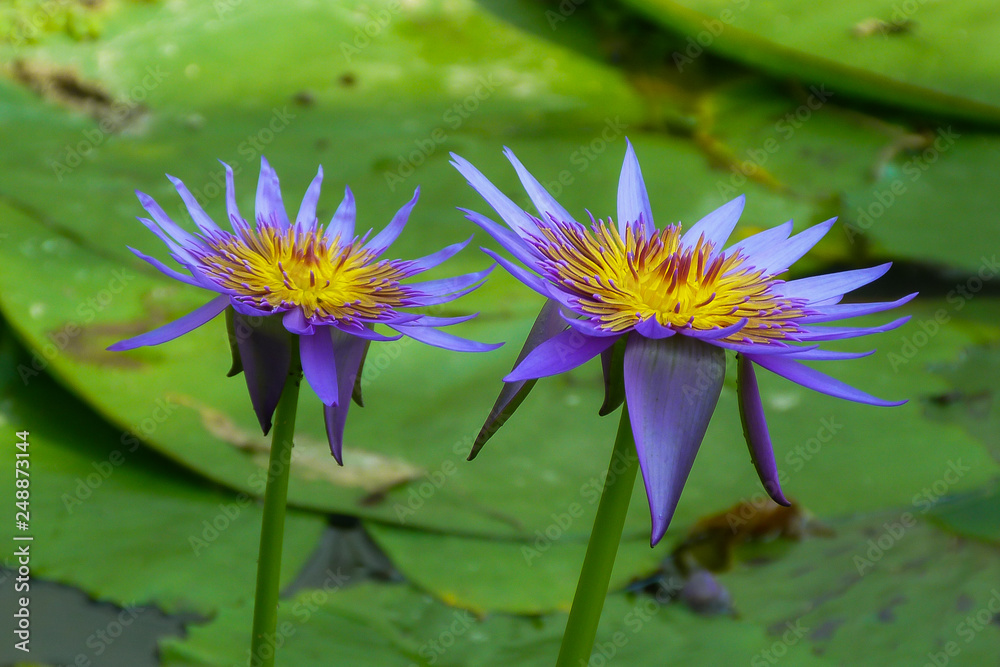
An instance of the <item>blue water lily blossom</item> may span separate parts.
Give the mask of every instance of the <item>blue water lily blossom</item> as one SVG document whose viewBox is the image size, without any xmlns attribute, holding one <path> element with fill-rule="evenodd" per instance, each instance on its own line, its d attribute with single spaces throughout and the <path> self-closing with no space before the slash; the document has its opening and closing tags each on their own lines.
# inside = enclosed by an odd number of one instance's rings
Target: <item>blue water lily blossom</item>
<svg viewBox="0 0 1000 667">
<path fill-rule="evenodd" d="M 806 365 L 802 361 L 841 360 L 867 355 L 821 350 L 818 343 L 893 330 L 907 321 L 907 316 L 881 326 L 862 328 L 824 325 L 829 322 L 892 309 L 914 298 L 915 293 L 889 303 L 841 303 L 844 295 L 883 276 L 890 264 L 786 281 L 779 277 L 831 230 L 834 218 L 793 235 L 790 221 L 725 247 L 744 209 L 744 196 L 730 201 L 686 229 L 679 224 L 657 229 L 636 154 L 629 142 L 618 187 L 617 219 L 578 221 L 542 187 L 508 148 L 506 152 L 538 214 L 523 211 L 468 161 L 454 154 L 452 163 L 507 225 L 503 226 L 478 212 L 462 209 L 468 219 L 491 235 L 519 264 L 492 250 L 483 249 L 515 277 L 547 300 L 502 391 L 473 448 L 471 459 L 520 403 L 536 379 L 568 371 L 601 354 L 607 390 L 602 415 L 626 402 L 652 517 L 652 543 L 656 545 L 666 531 L 721 392 L 725 368 L 725 349 L 737 352 L 739 406 L 750 454 L 764 487 L 776 502 L 785 504 L 755 375 L 758 366 L 816 391 L 853 401 L 884 406 L 903 403 L 881 400 Z"/>
<path fill-rule="evenodd" d="M 131 251 L 169 277 L 219 294 L 205 305 L 158 329 L 112 345 L 108 350 L 121 351 L 164 343 L 196 329 L 226 311 L 234 357 L 233 375 L 243 371 L 254 410 L 264 433 L 268 432 L 288 373 L 296 336 L 302 370 L 308 383 L 323 402 L 329 442 L 334 456 L 341 464 L 343 434 L 351 395 L 361 404 L 359 379 L 369 343 L 408 337 L 444 349 L 475 352 L 491 350 L 499 346 L 467 340 L 439 329 L 472 319 L 475 315 L 445 318 L 410 312 L 405 309 L 446 303 L 478 288 L 491 269 L 459 276 L 406 284 L 402 281 L 436 267 L 463 249 L 471 238 L 414 261 L 381 258 L 403 230 L 419 196 L 419 188 L 379 234 L 355 234 L 356 203 L 349 187 L 328 225 L 319 224 L 316 213 L 323 174 L 321 166 L 307 190 L 294 221 L 287 216 L 277 175 L 262 157 L 253 221 L 244 218 L 237 207 L 232 169 L 227 165 L 226 209 L 231 231 L 216 225 L 180 180 L 169 176 L 198 229 L 190 233 L 174 222 L 152 198 L 138 191 L 139 200 L 151 217 L 138 219 L 167 245 L 172 258 L 187 272 L 181 272 L 130 247 Z M 396 332 L 390 336 L 375 331 L 374 324 L 383 324 Z"/>
</svg>

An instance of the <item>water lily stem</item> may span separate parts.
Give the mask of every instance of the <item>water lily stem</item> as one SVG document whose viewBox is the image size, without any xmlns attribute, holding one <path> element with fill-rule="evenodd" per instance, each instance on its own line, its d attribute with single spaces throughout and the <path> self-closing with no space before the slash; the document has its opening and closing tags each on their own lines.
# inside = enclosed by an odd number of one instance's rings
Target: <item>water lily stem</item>
<svg viewBox="0 0 1000 667">
<path fill-rule="evenodd" d="M 582 667 L 588 665 L 596 635 L 636 478 L 638 463 L 627 405 L 623 405 L 622 414 L 611 460 L 594 524 L 557 661 L 557 667 Z"/>
<path fill-rule="evenodd" d="M 293 336 L 292 363 L 275 414 L 264 504 L 254 607 L 250 664 L 268 667 L 274 666 L 276 648 L 281 642 L 276 638 L 281 564 L 288 484 L 299 390 L 302 374 L 299 362 L 298 338 Z"/>
</svg>

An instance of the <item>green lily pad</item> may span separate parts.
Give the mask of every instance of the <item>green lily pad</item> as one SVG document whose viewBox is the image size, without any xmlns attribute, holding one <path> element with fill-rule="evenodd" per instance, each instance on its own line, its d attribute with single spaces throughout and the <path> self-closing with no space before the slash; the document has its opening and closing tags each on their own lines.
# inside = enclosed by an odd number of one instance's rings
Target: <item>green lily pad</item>
<svg viewBox="0 0 1000 667">
<path fill-rule="evenodd" d="M 281 605 L 278 624 L 280 643 L 276 665 L 384 665 L 388 667 L 422 665 L 478 667 L 513 664 L 531 666 L 551 665 L 555 661 L 566 616 L 559 615 L 530 618 L 498 614 L 479 619 L 468 611 L 451 608 L 405 586 L 365 585 L 334 591 L 307 591 Z M 609 597 L 590 664 L 605 664 L 611 660 L 624 664 L 647 665 L 662 664 L 665 656 L 682 656 L 690 664 L 740 664 L 768 641 L 762 629 L 744 621 L 721 617 L 704 618 L 670 605 L 661 605 L 650 599 L 632 599 L 619 595 Z M 163 642 L 164 667 L 206 667 L 244 660 L 249 639 L 248 608 L 227 610 L 208 626 L 192 628 L 189 639 Z M 789 653 L 806 665 L 819 664 L 805 649 L 793 647 Z"/>
<path fill-rule="evenodd" d="M 958 540 L 928 524 L 922 506 L 911 504 L 892 510 L 828 523 L 837 536 L 804 541 L 784 557 L 767 563 L 748 564 L 719 578 L 733 596 L 738 611 L 743 619 L 768 629 L 769 639 L 761 648 L 759 665 L 789 649 L 789 644 L 803 646 L 827 664 L 940 664 L 975 665 L 992 663 L 1000 649 L 1000 636 L 994 619 L 1000 610 L 1000 591 L 996 588 L 1000 567 L 996 546 L 968 540 Z"/>
<path fill-rule="evenodd" d="M 974 346 L 963 350 L 957 359 L 934 365 L 933 370 L 949 382 L 950 390 L 927 401 L 927 413 L 933 419 L 957 423 L 982 442 L 996 459 L 1000 461 L 1000 399 L 992 381 L 1000 370 L 1000 348 L 994 344 Z M 969 305 L 977 306 L 982 304 L 981 299 Z"/>
<path fill-rule="evenodd" d="M 46 376 L 38 376 L 25 386 L 16 373 L 16 365 L 28 360 L 11 349 L 10 335 L 4 332 L 0 397 L 0 421 L 9 435 L 11 464 L 3 466 L 0 481 L 8 490 L 15 487 L 15 432 L 27 432 L 27 476 L 17 476 L 30 482 L 28 530 L 16 530 L 13 516 L 0 529 L 3 562 L 14 562 L 12 554 L 25 543 L 30 548 L 32 576 L 73 586 L 95 598 L 123 605 L 154 605 L 168 612 L 192 612 L 208 616 L 223 607 L 252 601 L 261 518 L 261 507 L 249 496 L 205 487 L 204 481 L 143 447 L 136 438 L 105 423 Z M 290 582 L 314 550 L 326 523 L 321 516 L 292 510 L 288 514 L 281 577 Z M 34 540 L 20 543 L 11 538 L 29 534 Z"/>
<path fill-rule="evenodd" d="M 1000 41 L 1000 16 L 971 1 L 940 3 L 855 0 L 821 5 L 782 0 L 764 3 L 736 0 L 627 0 L 628 4 L 683 36 L 687 44 L 673 53 L 674 64 L 683 70 L 708 50 L 782 77 L 793 77 L 878 102 L 909 107 L 937 115 L 995 123 L 1000 121 L 1000 92 L 995 48 Z"/>
<path fill-rule="evenodd" d="M 989 541 L 995 544 L 1000 544 L 1000 492 L 995 485 L 971 493 L 945 499 L 940 502 L 935 502 L 929 515 L 930 519 L 942 527 L 963 536 Z M 926 501 L 927 497 L 925 494 L 921 499 Z"/>
<path fill-rule="evenodd" d="M 562 540 L 569 530 L 580 530 L 573 524 L 583 520 L 584 502 L 551 514 L 551 525 L 537 532 L 533 540 L 521 542 L 462 537 L 409 530 L 367 522 L 366 528 L 378 545 L 391 556 L 394 564 L 410 582 L 448 604 L 470 610 L 478 614 L 498 612 L 530 615 L 570 610 L 587 543 L 577 540 Z M 625 541 L 620 545 L 610 586 L 615 591 L 656 569 L 664 554 L 662 549 L 650 550 L 648 537 Z"/>
<path fill-rule="evenodd" d="M 264 64 L 256 52 L 227 66 L 225 82 L 215 86 L 219 53 L 256 38 L 272 40 L 278 11 L 285 30 L 313 30 L 322 11 L 339 37 L 352 36 L 371 16 L 331 6 L 298 13 L 242 3 L 207 31 L 179 31 L 176 44 L 140 39 L 126 27 L 139 16 L 165 35 L 167 26 L 205 18 L 206 7 L 189 14 L 167 5 L 122 10 L 102 39 L 83 50 L 52 41 L 34 51 L 36 59 L 79 62 L 83 76 L 102 81 L 119 94 L 141 84 L 148 64 L 162 63 L 172 74 L 148 94 L 146 120 L 117 134 L 93 134 L 95 124 L 6 83 L 1 111 L 6 177 L 0 188 L 0 260 L 0 308 L 37 357 L 19 371 L 29 381 L 44 367 L 114 423 L 186 466 L 242 492 L 258 493 L 268 444 L 257 432 L 242 379 L 224 379 L 228 364 L 221 320 L 168 344 L 124 354 L 106 353 L 107 344 L 163 324 L 203 304 L 209 295 L 158 275 L 129 256 L 126 244 L 165 259 L 166 250 L 131 217 L 142 211 L 129 193 L 136 186 L 153 195 L 180 220 L 187 219 L 163 171 L 183 177 L 213 215 L 222 218 L 219 155 L 239 168 L 237 192 L 244 212 L 252 207 L 257 156 L 251 140 L 268 127 L 266 149 L 286 185 L 286 201 L 293 203 L 320 163 L 326 163 L 327 185 L 319 215 L 330 215 L 348 181 L 358 196 L 361 225 L 382 226 L 418 182 L 426 187 L 409 228 L 394 250 L 404 257 L 420 256 L 472 233 L 454 206 L 485 206 L 447 163 L 446 150 L 456 149 L 527 207 L 516 176 L 499 151 L 500 135 L 570 210 L 612 214 L 626 131 L 637 146 L 659 224 L 694 220 L 729 199 L 702 151 L 689 140 L 641 133 L 636 126 L 644 114 L 623 75 L 528 35 L 467 4 L 432 4 L 403 9 L 355 59 L 330 73 L 322 90 L 305 90 L 291 63 L 297 58 L 314 68 L 316 42 L 298 38 Z M 510 349 L 487 355 L 457 355 L 404 342 L 374 346 L 368 367 L 367 409 L 351 411 L 342 470 L 328 457 L 318 400 L 304 392 L 290 500 L 295 505 L 453 533 L 524 540 L 551 524 L 551 512 L 579 500 L 583 486 L 603 475 L 615 424 L 593 416 L 602 399 L 597 364 L 542 383 L 475 463 L 463 461 L 539 305 L 538 298 L 499 271 L 484 288 L 443 313 L 484 311 L 460 332 L 486 341 L 511 340 Z M 899 502 L 904 494 L 859 471 L 889 459 L 898 445 L 885 434 L 905 432 L 920 463 L 906 480 L 917 482 L 948 458 L 979 450 L 954 428 L 925 424 L 913 412 L 849 406 L 779 383 L 772 421 L 780 457 L 820 429 L 816 409 L 850 417 L 851 448 L 837 448 L 837 477 L 814 465 L 804 477 L 820 512 L 845 512 Z M 680 527 L 760 490 L 742 444 L 732 391 L 726 390 L 675 520 Z M 802 222 L 826 218 L 828 205 L 786 195 L 758 182 L 748 182 L 746 222 L 737 235 L 793 217 Z M 487 39 L 468 46 L 469 65 L 458 68 L 445 35 L 496 28 L 507 42 L 501 49 Z M 504 82 L 454 129 L 443 115 L 478 89 L 492 72 Z M 650 525 L 642 488 L 638 485 L 626 531 L 630 538 L 641 539 Z M 877 391 L 883 367 L 868 360 L 845 366 L 861 386 Z M 58 174 L 54 165 L 92 136 L 101 138 L 79 165 Z M 929 381 L 918 363 L 901 370 L 900 395 Z M 452 271 L 483 268 L 483 256 L 467 250 L 452 262 Z M 567 538 L 584 540 L 591 522 L 593 504 Z M 432 42 L 420 28 L 437 16 Z M 224 94 L 241 96 L 241 105 L 223 104 Z M 439 76 L 442 67 L 470 87 Z M 170 408 L 169 418 L 155 419 L 161 404 Z"/>
<path fill-rule="evenodd" d="M 1000 138 L 947 125 L 925 134 L 910 150 L 901 150 L 882 168 L 876 181 L 848 189 L 844 197 L 843 230 L 851 244 L 871 242 L 885 255 L 956 267 L 969 272 L 969 276 L 957 276 L 947 295 L 949 309 L 979 295 L 985 283 L 995 295 L 994 282 L 1000 273 L 1000 264 L 994 250 L 1000 241 L 993 181 L 990 174 L 1000 159 Z"/>
</svg>

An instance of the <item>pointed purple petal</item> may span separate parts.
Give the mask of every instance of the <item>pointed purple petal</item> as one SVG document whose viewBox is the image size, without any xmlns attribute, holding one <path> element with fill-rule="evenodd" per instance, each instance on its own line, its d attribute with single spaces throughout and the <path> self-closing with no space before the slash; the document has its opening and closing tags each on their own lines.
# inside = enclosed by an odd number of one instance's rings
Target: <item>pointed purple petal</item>
<svg viewBox="0 0 1000 667">
<path fill-rule="evenodd" d="M 335 361 L 331 327 L 320 326 L 315 328 L 315 332 L 311 335 L 300 335 L 300 357 L 304 375 L 310 386 L 324 404 L 328 406 L 336 404 L 338 397 L 337 375 Z"/>
<path fill-rule="evenodd" d="M 818 392 L 852 401 L 879 406 L 899 406 L 907 401 L 889 401 L 877 398 L 796 361 L 778 356 L 752 356 L 751 360 L 766 369 L 791 381 Z"/>
<path fill-rule="evenodd" d="M 410 320 L 386 322 L 388 324 L 414 324 L 422 326 L 430 326 L 437 327 L 450 326 L 469 321 L 475 318 L 480 313 L 474 313 L 469 315 L 449 317 L 439 317 L 427 315 L 419 315 L 414 319 Z"/>
<path fill-rule="evenodd" d="M 416 295 L 410 298 L 410 305 L 415 306 L 432 306 L 450 302 L 455 300 L 480 288 L 483 283 L 478 283 L 454 293 L 435 295 Z"/>
<path fill-rule="evenodd" d="M 503 379 L 507 382 L 530 380 L 557 374 L 571 370 L 583 364 L 614 344 L 618 337 L 588 337 L 574 330 L 567 330 L 547 340 L 531 351 L 517 367 Z"/>
<path fill-rule="evenodd" d="M 489 440 L 509 418 L 534 386 L 534 380 L 505 382 L 499 396 L 479 433 L 468 458 L 472 460 Z M 513 367 L 516 368 L 533 350 L 565 329 L 565 325 L 560 315 L 560 306 L 556 301 L 546 300 L 530 331 Z"/>
<path fill-rule="evenodd" d="M 203 232 L 210 233 L 222 231 L 217 224 L 210 218 L 180 179 L 174 177 L 168 174 L 167 178 L 174 184 L 175 188 L 182 199 L 194 222 Z"/>
<path fill-rule="evenodd" d="M 408 220 L 408 218 L 419 197 L 420 189 L 421 188 L 417 187 L 411 200 L 402 207 L 399 210 L 387 226 L 366 244 L 364 248 L 373 252 L 376 257 L 382 254 L 399 236 L 403 230 Z"/>
<path fill-rule="evenodd" d="M 480 214 L 466 209 L 458 208 L 464 213 L 466 218 L 484 230 L 512 255 L 527 266 L 535 266 L 538 259 L 533 248 L 524 241 L 518 235 Z"/>
<path fill-rule="evenodd" d="M 415 297 L 419 298 L 423 296 L 441 296 L 456 293 L 480 282 L 494 269 L 496 265 L 492 265 L 481 271 L 442 279 L 406 284 L 407 289 L 414 292 Z"/>
<path fill-rule="evenodd" d="M 725 354 L 721 349 L 694 339 L 679 337 L 663 340 L 654 340 L 639 336 L 630 336 L 626 344 L 624 367 L 626 401 L 652 518 L 651 546 L 657 544 L 664 536 L 720 395 L 725 373 Z"/>
<path fill-rule="evenodd" d="M 267 434 L 271 428 L 273 415 L 279 401 L 291 365 L 291 336 L 283 326 L 280 317 L 248 317 L 236 312 L 234 316 L 234 332 L 252 405 L 263 432 Z"/>
<path fill-rule="evenodd" d="M 756 254 L 770 247 L 774 244 L 786 240 L 793 228 L 793 221 L 788 221 L 781 225 L 762 231 L 732 245 L 726 252 L 727 255 L 732 255 L 737 251 L 741 251 L 744 257 L 752 258 Z"/>
<path fill-rule="evenodd" d="M 636 155 L 630 141 L 626 139 L 627 147 L 619 182 L 617 197 L 617 212 L 619 232 L 624 239 L 626 225 L 640 221 L 649 236 L 656 231 L 647 191 Z"/>
<path fill-rule="evenodd" d="M 522 184 L 539 213 L 540 219 L 545 220 L 551 215 L 560 221 L 575 222 L 573 218 L 528 171 L 516 157 L 510 148 L 504 146 L 504 153 L 515 169 Z"/>
<path fill-rule="evenodd" d="M 912 316 L 905 316 L 884 325 L 872 327 L 833 327 L 815 326 L 806 328 L 804 332 L 796 335 L 803 341 L 824 341 L 844 339 L 859 337 L 879 333 L 883 333 L 898 328 L 910 320 Z"/>
<path fill-rule="evenodd" d="M 451 164 L 465 177 L 468 182 L 490 205 L 512 229 L 522 237 L 526 234 L 537 234 L 539 230 L 530 216 L 505 195 L 468 161 L 452 152 Z"/>
<path fill-rule="evenodd" d="M 816 314 L 803 317 L 796 321 L 802 323 L 817 323 L 849 318 L 876 313 L 895 308 L 904 304 L 916 297 L 918 293 L 913 293 L 895 301 L 889 302 L 859 303 L 837 304 L 813 308 Z"/>
<path fill-rule="evenodd" d="M 231 304 L 237 312 L 248 317 L 267 317 L 284 311 L 269 310 L 252 306 L 238 299 L 233 299 Z"/>
<path fill-rule="evenodd" d="M 782 242 L 774 244 L 769 248 L 760 252 L 748 260 L 755 268 L 763 270 L 766 275 L 779 274 L 787 269 L 816 245 L 827 233 L 836 221 L 836 217 L 816 225 Z"/>
<path fill-rule="evenodd" d="M 345 187 L 345 195 L 324 234 L 325 241 L 331 242 L 339 236 L 340 245 L 345 245 L 351 241 L 354 236 L 356 212 L 356 206 L 353 194 L 349 187 Z"/>
<path fill-rule="evenodd" d="M 331 325 L 345 335 L 355 336 L 370 341 L 389 342 L 401 339 L 404 335 L 400 334 L 393 336 L 387 336 L 376 332 L 368 327 L 360 326 L 351 326 L 340 323 Z"/>
<path fill-rule="evenodd" d="M 855 353 L 816 349 L 812 349 L 786 355 L 788 359 L 809 360 L 825 361 L 832 360 L 845 360 L 861 358 L 871 356 L 876 350 Z"/>
<path fill-rule="evenodd" d="M 195 265 L 199 262 L 193 257 L 189 251 L 180 245 L 169 235 L 150 219 L 141 217 L 137 220 L 155 235 L 167 246 L 175 260 L 182 264 L 191 265 Z"/>
<path fill-rule="evenodd" d="M 462 338 L 455 335 L 425 326 L 401 325 L 387 325 L 393 329 L 425 344 L 449 350 L 463 352 L 484 352 L 498 349 L 504 343 L 492 344 L 482 343 Z"/>
<path fill-rule="evenodd" d="M 336 382 L 339 389 L 336 405 L 326 405 L 324 409 L 325 423 L 331 452 L 338 464 L 343 465 L 342 452 L 344 430 L 353 390 L 358 387 L 360 396 L 360 370 L 367 346 L 366 340 L 335 330 L 332 336 L 336 370 Z"/>
<path fill-rule="evenodd" d="M 836 297 L 868 284 L 885 274 L 891 266 L 890 262 L 875 267 L 847 271 L 810 277 L 790 281 L 774 286 L 773 291 L 778 296 L 786 296 L 792 298 L 801 298 L 813 303 Z"/>
<path fill-rule="evenodd" d="M 761 343 L 734 343 L 722 340 L 708 340 L 706 342 L 716 346 L 742 353 L 756 355 L 785 355 L 818 348 L 818 344 L 807 346 L 798 346 L 786 344 L 772 343 L 767 344 Z"/>
<path fill-rule="evenodd" d="M 746 326 L 748 319 L 742 317 L 742 319 L 727 327 L 718 328 L 706 330 L 689 329 L 682 329 L 678 332 L 684 335 L 703 340 L 714 340 L 727 337 L 740 331 Z"/>
<path fill-rule="evenodd" d="M 752 362 L 743 355 L 737 355 L 737 390 L 739 409 L 745 438 L 749 448 L 753 464 L 768 495 L 779 505 L 790 506 L 781 489 L 777 467 Z"/>
<path fill-rule="evenodd" d="M 323 170 L 321 165 L 317 174 L 309 185 L 301 203 L 300 208 L 296 217 L 296 227 L 300 232 L 304 232 L 315 229 L 318 223 L 316 215 L 316 210 L 321 190 L 321 186 L 323 177 Z"/>
<path fill-rule="evenodd" d="M 704 233 L 706 242 L 713 244 L 715 254 L 719 252 L 728 239 L 739 220 L 745 205 L 745 196 L 741 195 L 707 215 L 692 226 L 681 238 L 681 246 L 689 248 L 694 246 Z"/>
<path fill-rule="evenodd" d="M 219 296 L 202 306 L 176 320 L 154 330 L 126 340 L 120 341 L 108 347 L 108 351 L 124 351 L 146 346 L 158 345 L 179 337 L 203 325 L 221 313 L 229 304 L 229 296 Z"/>
<path fill-rule="evenodd" d="M 240 233 L 240 223 L 243 219 L 238 208 L 236 200 L 234 181 L 234 174 L 232 168 L 227 164 L 220 161 L 226 171 L 226 198 L 227 214 L 234 232 Z"/>
<path fill-rule="evenodd" d="M 527 286 L 542 295 L 548 297 L 550 289 L 550 284 L 542 278 L 518 266 L 492 250 L 481 246 L 481 250 L 492 258 L 514 277 Z"/>
<path fill-rule="evenodd" d="M 635 331 L 642 336 L 650 339 L 657 340 L 670 337 L 678 333 L 675 329 L 661 325 L 655 317 L 651 317 L 637 323 L 634 327 Z"/>
<path fill-rule="evenodd" d="M 150 214 L 158 226 L 184 248 L 196 248 L 202 245 L 199 240 L 176 224 L 149 195 L 136 190 L 137 196 L 145 210 Z"/>
<path fill-rule="evenodd" d="M 415 275 L 426 271 L 436 267 L 462 250 L 470 243 L 474 236 L 471 236 L 464 241 L 450 245 L 437 252 L 415 260 L 408 260 L 406 270 L 408 274 Z"/>
<path fill-rule="evenodd" d="M 313 325 L 306 319 L 301 308 L 295 307 L 290 310 L 286 311 L 283 317 L 283 323 L 286 329 L 293 334 L 304 335 L 312 335 L 314 331 Z"/>
<path fill-rule="evenodd" d="M 290 224 L 282 199 L 277 175 L 266 159 L 262 155 L 260 173 L 255 204 L 256 218 L 259 223 L 273 225 L 280 229 L 286 229 Z"/>
<path fill-rule="evenodd" d="M 174 269 L 166 265 L 159 260 L 150 256 L 148 256 L 129 246 L 126 246 L 131 252 L 141 259 L 145 261 L 161 272 L 169 277 L 184 283 L 198 287 L 205 287 L 205 285 L 192 276 L 181 273 Z"/>
<path fill-rule="evenodd" d="M 570 327 L 585 335 L 594 337 L 617 336 L 621 336 L 625 332 L 619 331 L 612 331 L 601 328 L 597 325 L 590 321 L 585 319 L 579 319 L 573 315 L 568 315 L 564 312 L 560 312 L 561 316 Z"/>
</svg>

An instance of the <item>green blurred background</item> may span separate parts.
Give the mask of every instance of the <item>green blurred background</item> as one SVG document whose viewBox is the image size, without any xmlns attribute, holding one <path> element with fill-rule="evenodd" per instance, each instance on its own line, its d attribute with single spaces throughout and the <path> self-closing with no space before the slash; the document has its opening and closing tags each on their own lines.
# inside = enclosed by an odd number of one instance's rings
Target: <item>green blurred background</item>
<svg viewBox="0 0 1000 667">
<path fill-rule="evenodd" d="M 400 257 L 418 257 L 473 233 L 455 206 L 488 209 L 447 162 L 451 150 L 469 159 L 522 206 L 531 207 L 501 149 L 506 144 L 572 213 L 612 214 L 626 136 L 635 144 L 658 223 L 691 222 L 740 193 L 748 195 L 738 238 L 794 218 L 797 230 L 838 215 L 833 232 L 792 272 L 794 277 L 894 260 L 890 274 L 856 298 L 889 299 L 920 290 L 907 326 L 869 341 L 843 341 L 836 349 L 880 351 L 861 361 L 825 365 L 828 372 L 879 396 L 911 399 L 901 409 L 872 408 L 821 396 L 766 373 L 759 378 L 791 513 L 766 505 L 742 438 L 731 376 L 665 541 L 650 551 L 645 493 L 637 486 L 592 665 L 1000 665 L 1000 537 L 998 376 L 1000 369 L 998 166 L 1000 162 L 1000 16 L 991 3 L 964 1 L 555 0 L 254 1 L 0 1 L 0 421 L 5 427 L 0 495 L 13 500 L 14 432 L 31 431 L 32 653 L 13 649 L 14 512 L 9 499 L 0 528 L 4 626 L 0 665 L 245 665 L 267 440 L 258 433 L 242 379 L 226 379 L 229 358 L 222 319 L 169 344 L 125 354 L 104 353 L 107 344 L 162 324 L 205 302 L 206 294 L 163 277 L 131 256 L 126 245 L 166 260 L 163 246 L 139 224 L 135 188 L 151 194 L 182 224 L 191 225 L 165 173 L 181 177 L 215 219 L 223 219 L 222 160 L 234 165 L 239 206 L 251 211 L 261 154 L 275 166 L 292 212 L 320 163 L 327 174 L 318 214 L 330 217 L 348 183 L 358 197 L 358 229 L 381 228 L 420 184 L 422 197 L 395 249 Z M 327 453 L 318 398 L 302 392 L 284 565 L 287 587 L 277 641 L 280 665 L 544 665 L 553 663 L 617 424 L 597 416 L 602 394 L 598 364 L 538 384 L 520 410 L 472 464 L 464 459 L 541 302 L 537 296 L 498 271 L 485 286 L 442 313 L 482 312 L 459 333 L 509 345 L 489 355 L 459 355 L 404 342 L 376 344 L 367 360 L 366 408 L 351 410 L 342 470 Z M 444 271 L 478 270 L 487 264 L 482 233 Z M 674 597 L 620 589 L 658 573 L 682 592 Z"/>
</svg>

